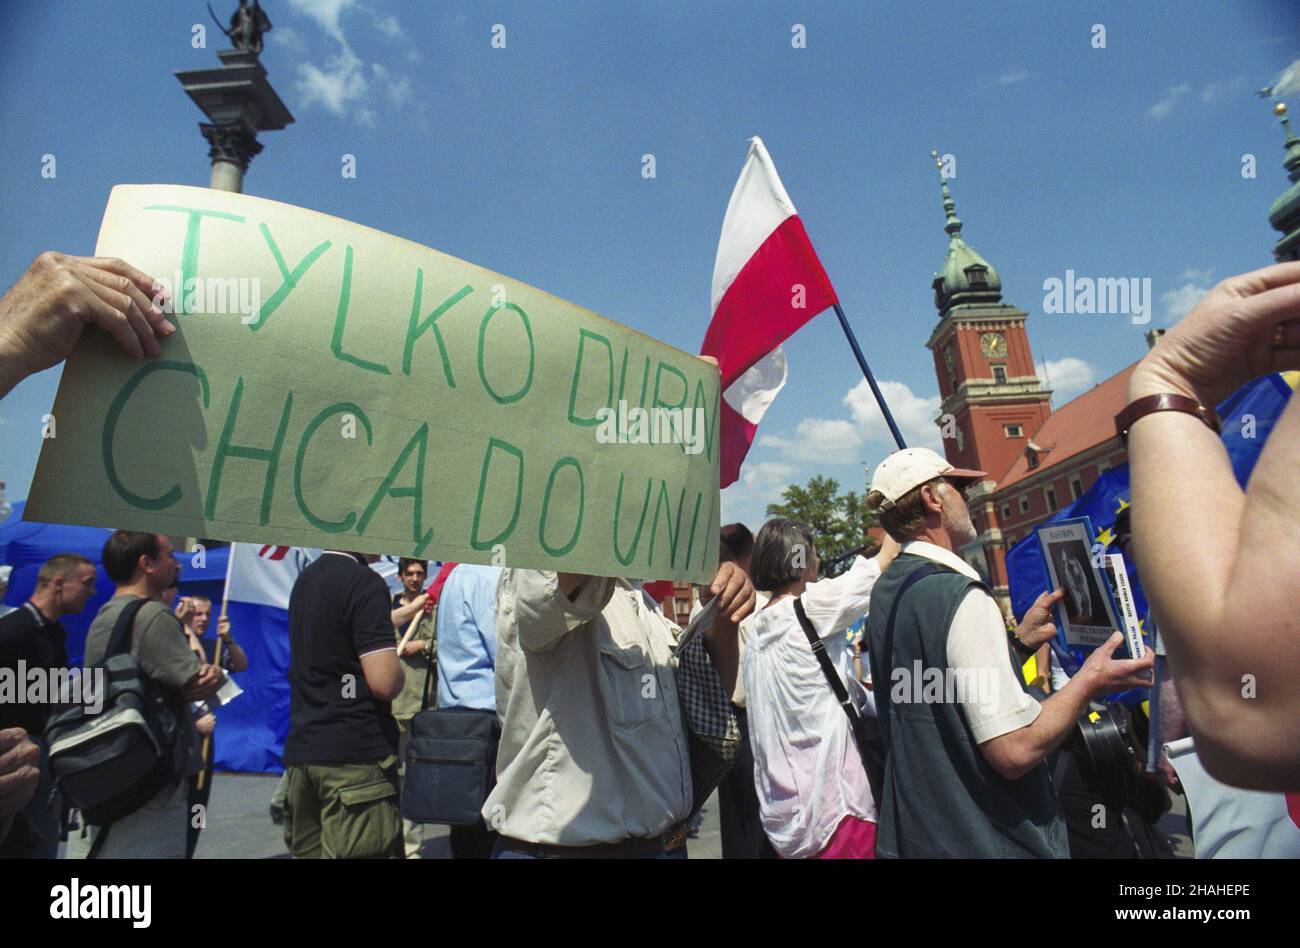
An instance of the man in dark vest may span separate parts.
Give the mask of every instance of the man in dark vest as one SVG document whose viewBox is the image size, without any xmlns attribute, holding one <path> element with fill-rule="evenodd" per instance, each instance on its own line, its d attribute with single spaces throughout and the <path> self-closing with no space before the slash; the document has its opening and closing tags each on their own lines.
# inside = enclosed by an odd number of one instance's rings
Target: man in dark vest
<svg viewBox="0 0 1300 948">
<path fill-rule="evenodd" d="M 1054 634 L 1049 608 L 1063 593 L 1043 594 L 1015 633 L 1009 633 L 999 608 L 974 568 L 958 554 L 977 537 L 961 489 L 986 476 L 984 472 L 956 469 L 932 450 L 917 448 L 895 452 L 875 469 L 868 500 L 886 530 L 903 548 L 873 589 L 867 629 L 874 690 L 887 755 L 876 846 L 878 857 L 1067 858 L 1066 829 L 1044 759 L 1066 738 L 1092 697 L 1149 685 L 1150 652 L 1141 661 L 1112 658 L 1123 637 L 1118 633 L 1093 652 L 1070 682 L 1041 704 L 1025 691 L 1011 648 L 1031 653 Z"/>
</svg>

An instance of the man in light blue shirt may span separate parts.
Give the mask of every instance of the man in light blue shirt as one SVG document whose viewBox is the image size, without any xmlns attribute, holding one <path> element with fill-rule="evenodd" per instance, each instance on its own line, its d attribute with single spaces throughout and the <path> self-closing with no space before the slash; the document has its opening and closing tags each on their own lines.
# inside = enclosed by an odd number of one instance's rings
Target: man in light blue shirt
<svg viewBox="0 0 1300 948">
<path fill-rule="evenodd" d="M 502 571 L 500 567 L 460 564 L 450 573 L 440 594 L 436 619 L 436 633 L 438 644 L 438 708 L 458 707 L 495 712 L 497 707 L 494 675 L 496 646 L 495 626 L 496 588 Z"/>
<path fill-rule="evenodd" d="M 461 563 L 450 572 L 440 593 L 436 618 L 438 697 L 438 709 L 460 708 L 497 713 L 495 676 L 496 639 L 495 622 L 498 583 L 502 568 Z M 481 818 L 475 826 L 450 826 L 450 843 L 453 859 L 485 859 L 490 857 L 497 836 Z"/>
</svg>

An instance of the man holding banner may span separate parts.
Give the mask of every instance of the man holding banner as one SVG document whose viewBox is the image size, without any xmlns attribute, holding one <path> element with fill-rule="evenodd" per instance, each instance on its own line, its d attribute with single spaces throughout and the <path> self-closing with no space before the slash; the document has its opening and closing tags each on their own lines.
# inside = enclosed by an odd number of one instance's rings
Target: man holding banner
<svg viewBox="0 0 1300 948">
<path fill-rule="evenodd" d="M 481 811 L 488 825 L 500 834 L 494 858 L 686 858 L 686 820 L 691 814 L 694 790 L 687 727 L 679 704 L 678 683 L 670 659 L 679 632 L 638 585 L 622 579 L 532 570 L 505 570 L 498 587 L 497 636 L 497 705 L 503 728 L 497 763 L 497 784 Z M 738 666 L 737 624 L 753 611 L 755 595 L 748 578 L 734 563 L 723 563 L 710 587 L 717 599 L 717 622 L 703 633 L 708 656 L 721 683 L 723 704 L 734 690 Z"/>
</svg>

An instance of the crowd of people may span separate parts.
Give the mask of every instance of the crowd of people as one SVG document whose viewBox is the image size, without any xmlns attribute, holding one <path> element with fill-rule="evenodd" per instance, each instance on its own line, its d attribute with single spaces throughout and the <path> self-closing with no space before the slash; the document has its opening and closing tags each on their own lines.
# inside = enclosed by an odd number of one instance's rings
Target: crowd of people
<svg viewBox="0 0 1300 948">
<path fill-rule="evenodd" d="M 428 562 L 402 558 L 396 597 L 362 553 L 330 549 L 304 568 L 289 599 L 291 717 L 277 808 L 295 858 L 418 856 L 428 827 L 403 817 L 411 735 L 421 713 L 459 710 L 494 716 L 500 738 L 478 822 L 452 828 L 452 854 L 464 858 L 685 858 L 693 819 L 716 787 L 725 856 L 798 858 L 1039 857 L 1145 854 L 1126 819 L 1086 820 L 1097 795 L 1068 739 L 1098 697 L 1140 687 L 1174 708 L 1212 775 L 1231 785 L 1272 791 L 1300 789 L 1300 556 L 1300 507 L 1289 462 L 1300 446 L 1300 405 L 1293 398 L 1264 449 L 1247 490 L 1236 484 L 1210 408 L 1240 384 L 1263 373 L 1300 367 L 1300 262 L 1227 279 L 1159 342 L 1130 378 L 1130 405 L 1117 419 L 1132 458 L 1134 548 L 1161 633 L 1161 684 L 1150 677 L 1157 657 L 1125 658 L 1119 632 L 1046 690 L 1025 684 L 1019 665 L 1056 636 L 1051 611 L 1063 591 L 1045 592 L 1014 629 L 960 551 L 976 537 L 962 489 L 984 473 L 957 469 L 930 449 L 900 449 L 873 468 L 868 499 L 887 535 L 873 558 L 857 557 L 841 575 L 825 578 L 809 526 L 778 517 L 753 534 L 740 523 L 722 527 L 717 575 L 700 593 L 688 634 L 631 578 L 445 563 L 431 582 Z M 178 568 L 167 536 L 117 530 L 103 547 L 103 566 L 117 589 L 89 627 L 84 664 L 103 664 L 127 614 L 130 658 L 177 725 L 178 764 L 163 787 L 125 813 L 93 822 L 55 807 L 45 706 L 0 705 L 0 854 L 53 856 L 62 823 L 69 857 L 192 856 L 191 812 L 206 788 L 204 742 L 215 735 L 209 700 L 249 661 L 222 617 L 211 637 L 212 603 L 175 596 Z M 173 327 L 149 302 L 161 288 L 122 261 L 43 254 L 0 301 L 0 392 L 67 357 L 85 325 L 98 325 L 135 358 L 153 357 Z M 81 610 L 94 591 L 94 563 L 64 554 L 43 565 L 30 601 L 0 620 L 0 664 L 55 668 L 68 663 L 61 617 Z M 1146 763 L 1164 786 L 1177 784 L 1156 752 Z M 865 634 L 855 643 L 847 633 L 865 619 Z"/>
</svg>

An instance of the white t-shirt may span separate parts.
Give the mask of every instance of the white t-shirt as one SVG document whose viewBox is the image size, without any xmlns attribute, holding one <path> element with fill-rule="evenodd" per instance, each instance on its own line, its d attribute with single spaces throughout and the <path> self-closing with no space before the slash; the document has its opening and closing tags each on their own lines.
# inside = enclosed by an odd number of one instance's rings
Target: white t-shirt
<svg viewBox="0 0 1300 948">
<path fill-rule="evenodd" d="M 1041 711 L 1039 703 L 1020 686 L 1009 658 L 1005 621 L 993 598 L 981 589 L 970 589 L 956 610 L 950 625 L 946 650 L 947 661 L 957 685 L 954 693 L 961 712 L 978 744 L 1031 724 Z M 979 575 L 957 555 L 943 548 L 923 541 L 910 541 L 902 546 L 902 552 L 924 557 L 975 580 Z M 963 682 L 973 682 L 973 687 L 962 687 Z"/>
<path fill-rule="evenodd" d="M 848 722 L 795 615 L 792 597 L 783 597 L 744 621 L 747 640 L 742 668 L 762 827 L 775 849 L 784 858 L 809 858 L 825 847 L 845 815 L 875 821 L 876 807 Z M 871 591 L 880 574 L 876 561 L 858 557 L 845 575 L 808 584 L 801 598 L 807 615 L 856 703 L 874 713 L 866 692 L 853 678 L 845 631 L 867 612 Z"/>
</svg>

